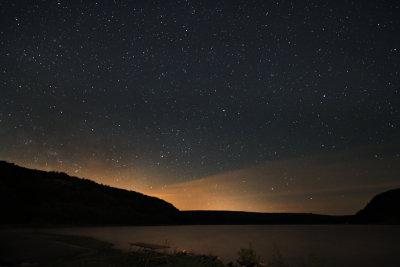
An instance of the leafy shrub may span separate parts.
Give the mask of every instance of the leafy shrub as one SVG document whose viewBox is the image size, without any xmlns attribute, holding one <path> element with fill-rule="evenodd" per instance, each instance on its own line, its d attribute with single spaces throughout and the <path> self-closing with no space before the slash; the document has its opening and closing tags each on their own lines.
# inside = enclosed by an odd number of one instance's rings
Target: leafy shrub
<svg viewBox="0 0 400 267">
<path fill-rule="evenodd" d="M 252 246 L 251 242 L 249 245 L 249 248 L 241 248 L 238 253 L 238 257 L 237 261 L 240 265 L 241 266 L 252 267 L 257 266 L 260 262 L 260 257 L 256 252 Z"/>
</svg>

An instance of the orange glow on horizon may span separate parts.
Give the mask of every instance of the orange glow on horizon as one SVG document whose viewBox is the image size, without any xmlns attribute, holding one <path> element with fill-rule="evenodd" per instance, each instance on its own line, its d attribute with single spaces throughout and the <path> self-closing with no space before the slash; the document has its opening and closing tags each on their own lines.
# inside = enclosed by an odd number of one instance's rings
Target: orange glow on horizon
<svg viewBox="0 0 400 267">
<path fill-rule="evenodd" d="M 262 212 L 305 212 L 327 214 L 352 214 L 362 208 L 373 195 L 389 189 L 399 187 L 400 159 L 396 154 L 390 154 L 383 159 L 378 159 L 373 155 L 380 154 L 380 150 L 391 148 L 394 152 L 396 145 L 388 146 L 366 146 L 356 149 L 283 160 L 266 162 L 255 166 L 226 172 L 191 181 L 179 183 L 166 183 L 162 176 L 148 171 L 129 168 L 107 168 L 101 162 L 89 161 L 81 163 L 82 168 L 56 162 L 45 165 L 26 164 L 16 161 L 11 161 L 26 167 L 50 171 L 56 170 L 74 176 L 90 179 L 102 184 L 134 191 L 163 199 L 171 203 L 180 210 L 228 210 Z"/>
<path fill-rule="evenodd" d="M 307 157 L 268 162 L 252 167 L 236 170 L 182 183 L 171 184 L 164 187 L 146 191 L 145 193 L 165 200 L 173 204 L 180 210 L 227 210 L 265 212 L 305 212 L 325 214 L 353 214 L 363 207 L 374 194 L 400 186 L 400 182 L 397 175 L 400 171 L 400 160 L 397 156 L 387 157 L 384 161 L 376 159 L 373 155 L 375 147 L 371 146 L 351 152 L 362 155 L 356 160 L 349 160 L 348 151 L 315 155 Z M 385 181 L 381 181 L 375 177 L 385 177 Z M 392 168 L 387 168 L 388 164 Z"/>
</svg>

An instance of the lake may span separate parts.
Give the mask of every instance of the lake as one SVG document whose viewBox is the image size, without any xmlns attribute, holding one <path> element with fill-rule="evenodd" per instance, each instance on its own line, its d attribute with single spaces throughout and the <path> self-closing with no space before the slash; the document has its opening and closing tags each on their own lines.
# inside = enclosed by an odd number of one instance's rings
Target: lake
<svg viewBox="0 0 400 267">
<path fill-rule="evenodd" d="M 167 241 L 172 250 L 188 250 L 200 254 L 211 254 L 219 256 L 224 262 L 235 261 L 238 252 L 241 247 L 247 247 L 251 243 L 264 262 L 269 262 L 272 257 L 274 245 L 278 248 L 289 266 L 300 266 L 303 259 L 311 253 L 315 254 L 325 262 L 327 266 L 375 266 L 400 267 L 400 226 L 370 226 L 348 225 L 245 225 L 226 226 L 174 226 L 106 227 L 88 227 L 49 229 L 48 232 L 87 236 L 112 243 L 116 249 L 129 250 L 128 243 L 141 241 L 146 242 L 163 244 Z"/>
</svg>

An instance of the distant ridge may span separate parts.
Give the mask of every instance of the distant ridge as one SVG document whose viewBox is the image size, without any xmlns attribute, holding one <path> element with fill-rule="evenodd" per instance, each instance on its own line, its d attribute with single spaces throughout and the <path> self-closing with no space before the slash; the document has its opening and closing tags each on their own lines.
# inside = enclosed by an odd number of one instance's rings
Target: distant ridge
<svg viewBox="0 0 400 267">
<path fill-rule="evenodd" d="M 88 224 L 92 225 L 119 224 L 170 224 L 176 222 L 179 212 L 173 205 L 163 200 L 154 197 L 150 197 L 137 192 L 114 188 L 96 183 L 91 180 L 68 176 L 64 173 L 39 171 L 21 167 L 4 161 L 0 161 L 0 196 L 1 224 L 35 224 L 39 225 L 48 224 Z"/>
<path fill-rule="evenodd" d="M 349 223 L 352 216 L 337 216 L 323 215 L 308 213 L 263 213 L 251 212 L 229 211 L 210 211 L 200 210 L 198 211 L 181 211 L 181 216 L 186 224 L 197 224 L 199 225 L 204 224 L 221 225 L 225 224 L 248 225 L 281 224 L 338 224 Z"/>
<path fill-rule="evenodd" d="M 231 211 L 180 211 L 171 204 L 163 200 L 136 192 L 102 185 L 87 179 L 72 177 L 60 172 L 49 172 L 25 168 L 0 160 L 0 225 L 24 226 L 71 225 L 202 225 L 225 224 L 229 225 L 240 224 L 381 224 L 400 224 L 400 189 L 391 190 L 377 195 L 369 202 L 367 206 L 354 215 L 344 216 L 333 216 L 308 213 L 266 213 Z"/>
</svg>

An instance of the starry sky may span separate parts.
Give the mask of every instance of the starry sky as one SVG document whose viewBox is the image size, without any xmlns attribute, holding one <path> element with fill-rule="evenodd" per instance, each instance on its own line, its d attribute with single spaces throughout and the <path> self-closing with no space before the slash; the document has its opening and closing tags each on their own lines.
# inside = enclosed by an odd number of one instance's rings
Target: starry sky
<svg viewBox="0 0 400 267">
<path fill-rule="evenodd" d="M 88 178 L 101 183 L 137 191 L 166 199 L 180 209 L 215 209 L 278 212 L 314 212 L 328 214 L 348 214 L 358 211 L 375 193 L 400 186 L 400 1 L 118 1 L 4 1 L 0 1 L 0 159 L 32 168 L 61 171 L 75 176 Z"/>
</svg>

